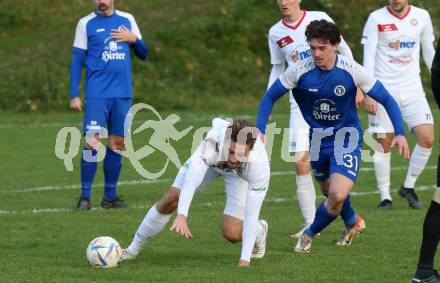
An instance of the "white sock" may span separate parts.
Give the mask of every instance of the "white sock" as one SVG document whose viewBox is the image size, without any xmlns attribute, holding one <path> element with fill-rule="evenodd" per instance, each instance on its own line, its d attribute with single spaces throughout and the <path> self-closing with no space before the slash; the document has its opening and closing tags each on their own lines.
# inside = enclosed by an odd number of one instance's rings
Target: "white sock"
<svg viewBox="0 0 440 283">
<path fill-rule="evenodd" d="M 380 192 L 381 196 L 381 201 L 387 199 L 391 201 L 392 199 L 390 193 L 390 168 L 391 152 L 387 153 L 377 152 L 377 150 L 374 154 L 374 160 L 375 174 L 378 188 Z"/>
<path fill-rule="evenodd" d="M 262 236 L 263 236 L 264 232 L 264 230 L 263 226 L 259 221 L 258 224 L 256 226 L 256 241 L 260 241 Z"/>
<path fill-rule="evenodd" d="M 314 221 L 316 209 L 315 204 L 316 198 L 316 194 L 311 174 L 300 176 L 296 176 L 297 193 L 297 197 L 299 202 L 301 212 L 304 218 L 306 225 L 310 225 Z"/>
<path fill-rule="evenodd" d="M 145 244 L 154 236 L 161 232 L 171 217 L 172 214 L 162 214 L 158 212 L 155 205 L 148 211 L 148 212 L 139 227 L 134 237 L 132 242 L 128 248 L 127 248 L 129 253 L 136 256 L 142 249 Z"/>
<path fill-rule="evenodd" d="M 424 148 L 416 144 L 416 145 L 411 155 L 411 156 L 408 169 L 406 178 L 404 183 L 404 187 L 409 188 L 414 188 L 417 180 L 419 176 L 424 169 L 426 165 L 431 154 L 432 148 Z"/>
</svg>

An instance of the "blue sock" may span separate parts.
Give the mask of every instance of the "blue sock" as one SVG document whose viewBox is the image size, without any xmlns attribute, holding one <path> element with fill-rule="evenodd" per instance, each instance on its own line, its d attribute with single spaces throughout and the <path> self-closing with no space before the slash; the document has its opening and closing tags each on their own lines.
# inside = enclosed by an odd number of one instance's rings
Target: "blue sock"
<svg viewBox="0 0 440 283">
<path fill-rule="evenodd" d="M 81 197 L 85 199 L 90 200 L 90 196 L 92 187 L 93 180 L 96 173 L 97 167 L 97 151 L 95 150 L 91 150 L 92 152 L 92 156 L 87 155 L 88 157 L 88 161 L 84 160 L 84 151 L 89 149 L 84 148 L 83 150 L 83 154 L 81 158 L 81 184 L 82 190 Z"/>
<path fill-rule="evenodd" d="M 304 231 L 306 233 L 312 236 L 314 236 L 320 232 L 324 229 L 332 222 L 337 218 L 337 215 L 333 215 L 328 211 L 323 202 L 321 204 L 316 211 L 315 218 L 314 222 L 313 222 L 309 228 Z"/>
<path fill-rule="evenodd" d="M 344 202 L 340 215 L 343 220 L 346 227 L 352 227 L 355 225 L 356 221 L 356 215 L 351 204 L 350 195 L 348 195 Z"/>
<path fill-rule="evenodd" d="M 119 177 L 122 165 L 121 160 L 121 155 L 115 152 L 109 148 L 107 148 L 106 155 L 104 159 L 104 173 L 105 185 L 104 196 L 106 200 L 111 202 L 117 199 L 116 187 Z"/>
</svg>

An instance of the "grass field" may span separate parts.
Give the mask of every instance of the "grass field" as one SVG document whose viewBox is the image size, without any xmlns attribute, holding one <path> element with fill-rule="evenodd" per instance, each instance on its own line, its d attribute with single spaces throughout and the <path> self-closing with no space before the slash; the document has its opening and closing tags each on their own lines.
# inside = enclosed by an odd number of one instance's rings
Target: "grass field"
<svg viewBox="0 0 440 283">
<path fill-rule="evenodd" d="M 359 180 L 354 190 L 352 201 L 357 212 L 366 218 L 367 231 L 354 241 L 350 248 L 338 248 L 333 243 L 342 228 L 342 221 L 338 220 L 313 242 L 312 252 L 304 256 L 292 253 L 294 242 L 288 235 L 299 229 L 302 220 L 296 199 L 293 165 L 280 160 L 280 136 L 275 144 L 272 157 L 272 176 L 270 188 L 260 216 L 270 224 L 266 258 L 253 261 L 250 269 L 236 268 L 241 248 L 240 244 L 233 245 L 222 239 L 219 226 L 225 200 L 222 181 L 217 181 L 202 193 L 195 197 L 190 211 L 189 222 L 194 238 L 190 240 L 179 238 L 166 229 L 150 243 L 135 261 L 124 263 L 112 270 L 91 269 L 86 263 L 85 250 L 89 241 L 98 236 L 107 235 L 114 237 L 125 247 L 129 244 L 138 225 L 149 208 L 171 184 L 177 169 L 172 165 L 158 181 L 148 182 L 139 176 L 126 159 L 124 164 L 119 192 L 130 205 L 127 209 L 110 211 L 97 209 L 81 213 L 71 211 L 79 194 L 79 154 L 74 160 L 74 172 L 67 172 L 62 161 L 55 157 L 54 150 L 56 134 L 63 126 L 74 126 L 81 129 L 80 116 L 73 114 L 19 114 L 0 113 L 2 117 L 0 125 L 0 154 L 2 158 L 0 165 L 0 282 L 30 281 L 45 282 L 99 282 L 103 281 L 146 282 L 396 282 L 409 282 L 417 263 L 424 216 L 432 195 L 435 178 L 434 167 L 438 153 L 437 144 L 427 168 L 416 184 L 426 209 L 419 211 L 409 209 L 406 202 L 395 193 L 404 180 L 406 162 L 395 154 L 392 163 L 392 181 L 394 210 L 385 212 L 374 211 L 379 199 L 375 186 L 373 163 L 363 163 Z M 209 126 L 215 111 L 197 113 L 178 113 L 182 118 L 176 128 Z M 189 156 L 191 141 L 189 137 L 173 143 L 182 162 Z M 165 158 L 159 152 L 143 160 L 144 167 L 154 170 L 161 168 Z M 99 168 L 93 192 L 93 205 L 97 208 L 102 195 L 102 172 Z M 287 113 L 273 116 L 279 127 L 286 127 L 288 118 Z M 135 136 L 136 146 L 146 144 L 146 136 Z M 239 116 L 235 113 L 217 112 L 226 117 Z M 278 113 L 287 112 L 287 107 L 278 106 Z M 249 110 L 250 120 L 255 121 L 254 112 Z M 440 114 L 435 110 L 436 122 Z M 140 124 L 140 117 L 135 120 Z"/>
</svg>

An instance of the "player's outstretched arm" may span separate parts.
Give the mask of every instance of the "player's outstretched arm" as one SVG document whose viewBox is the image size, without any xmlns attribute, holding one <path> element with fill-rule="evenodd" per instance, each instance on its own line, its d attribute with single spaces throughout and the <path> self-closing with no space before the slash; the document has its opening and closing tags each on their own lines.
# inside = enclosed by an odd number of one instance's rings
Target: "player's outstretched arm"
<svg viewBox="0 0 440 283">
<path fill-rule="evenodd" d="M 257 127 L 260 131 L 260 132 L 264 134 L 269 117 L 272 111 L 274 105 L 276 101 L 284 95 L 288 90 L 288 89 L 284 87 L 278 78 L 266 92 L 262 98 L 259 107 L 257 121 Z"/>
</svg>

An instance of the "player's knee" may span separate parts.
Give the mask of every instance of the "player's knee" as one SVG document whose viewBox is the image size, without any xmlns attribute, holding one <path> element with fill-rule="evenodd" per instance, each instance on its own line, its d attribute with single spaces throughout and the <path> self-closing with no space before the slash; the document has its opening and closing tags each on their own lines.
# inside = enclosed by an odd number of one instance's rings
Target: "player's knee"
<svg viewBox="0 0 440 283">
<path fill-rule="evenodd" d="M 101 137 L 100 139 L 99 135 L 86 135 L 85 138 L 85 142 L 84 147 L 87 149 L 97 149 L 99 146 L 101 142 Z"/>
<path fill-rule="evenodd" d="M 123 150 L 124 148 L 125 142 L 124 144 L 124 139 L 119 139 L 121 140 L 117 139 L 119 140 L 113 140 L 109 141 L 109 145 L 108 145 L 110 149 L 115 150 Z"/>
<path fill-rule="evenodd" d="M 331 193 L 333 194 L 329 194 L 327 201 L 330 210 L 335 211 L 340 211 L 340 209 L 341 209 L 346 197 L 347 196 L 341 193 Z"/>
<path fill-rule="evenodd" d="M 228 241 L 232 243 L 236 243 L 241 241 L 241 230 L 235 227 L 227 226 L 222 226 L 222 233 L 224 238 Z"/>
<path fill-rule="evenodd" d="M 423 147 L 424 148 L 428 148 L 426 149 L 432 148 L 435 142 L 435 137 L 434 135 L 431 135 L 423 137 L 418 141 L 419 146 Z"/>
<path fill-rule="evenodd" d="M 297 175 L 305 175 L 309 173 L 310 173 L 311 170 L 310 163 L 308 158 L 302 158 L 300 159 L 295 161 L 295 168 Z"/>
</svg>

